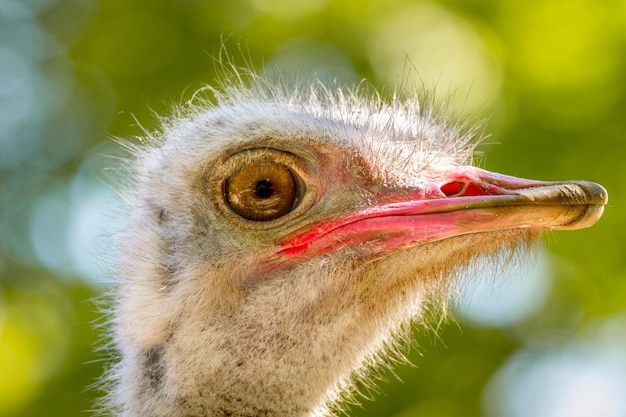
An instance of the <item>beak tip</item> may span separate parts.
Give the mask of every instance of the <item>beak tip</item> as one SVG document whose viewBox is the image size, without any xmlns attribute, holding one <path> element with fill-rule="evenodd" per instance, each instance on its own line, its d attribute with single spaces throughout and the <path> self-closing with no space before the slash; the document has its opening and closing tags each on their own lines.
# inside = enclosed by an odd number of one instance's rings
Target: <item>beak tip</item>
<svg viewBox="0 0 626 417">
<path fill-rule="evenodd" d="M 577 204 L 584 209 L 576 218 L 560 228 L 570 230 L 574 230 L 586 228 L 595 224 L 601 217 L 604 211 L 604 207 L 608 201 L 608 192 L 604 187 L 596 183 L 587 181 L 576 181 L 571 184 L 577 187 L 576 199 L 582 200 Z"/>
<path fill-rule="evenodd" d="M 585 191 L 585 194 L 589 197 L 589 201 L 593 204 L 605 206 L 608 202 L 608 192 L 604 187 L 599 184 L 593 182 L 585 181 L 580 181 L 576 183 Z"/>
</svg>

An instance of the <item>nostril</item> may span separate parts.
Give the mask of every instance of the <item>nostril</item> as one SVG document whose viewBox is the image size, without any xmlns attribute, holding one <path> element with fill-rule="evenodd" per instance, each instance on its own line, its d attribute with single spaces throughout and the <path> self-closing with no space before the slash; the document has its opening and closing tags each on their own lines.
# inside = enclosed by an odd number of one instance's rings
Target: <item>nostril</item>
<svg viewBox="0 0 626 417">
<path fill-rule="evenodd" d="M 495 194 L 482 184 L 471 181 L 452 181 L 445 184 L 440 187 L 441 192 L 447 197 L 475 196 L 482 196 Z"/>
<path fill-rule="evenodd" d="M 452 197 L 456 196 L 463 195 L 467 187 L 467 183 L 459 181 L 452 181 L 441 186 L 440 189 L 443 194 L 447 197 Z"/>
</svg>

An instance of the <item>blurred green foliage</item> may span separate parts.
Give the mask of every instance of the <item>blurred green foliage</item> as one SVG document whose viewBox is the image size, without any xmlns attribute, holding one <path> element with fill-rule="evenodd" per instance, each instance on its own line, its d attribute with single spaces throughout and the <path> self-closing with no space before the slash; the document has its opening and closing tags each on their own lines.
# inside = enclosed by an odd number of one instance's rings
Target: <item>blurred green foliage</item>
<svg viewBox="0 0 626 417">
<path fill-rule="evenodd" d="M 278 67 L 354 83 L 364 78 L 383 91 L 423 84 L 445 94 L 455 89 L 454 104 L 467 113 L 481 112 L 483 102 L 495 111 L 487 131 L 490 136 L 481 147 L 487 169 L 539 179 L 588 179 L 604 184 L 611 195 L 604 219 L 591 229 L 549 236 L 551 288 L 539 310 L 524 319 L 493 328 L 476 322 L 443 324 L 438 332 L 416 331 L 417 348 L 408 357 L 417 367 L 400 366 L 384 375 L 377 401 L 362 400 L 363 407 L 350 407 L 349 415 L 415 417 L 517 416 L 516 412 L 487 406 L 488 384 L 516 351 L 554 351 L 582 339 L 593 344 L 608 321 L 626 327 L 626 217 L 623 210 L 626 185 L 626 3 L 622 0 L 440 0 L 436 1 L 328 0 L 230 0 L 0 0 L 0 269 L 0 416 L 83 416 L 99 393 L 90 387 L 106 366 L 106 353 L 95 353 L 105 334 L 95 324 L 103 321 L 93 300 L 106 290 L 108 277 L 96 264 L 110 261 L 92 235 L 108 231 L 102 204 L 111 196 L 97 181 L 102 174 L 101 154 L 116 154 L 110 136 L 129 138 L 159 127 L 156 114 L 170 114 L 173 105 L 188 100 L 196 89 L 218 78 L 220 49 L 224 43 L 235 62 L 265 71 Z M 612 337 L 612 348 L 626 352 L 626 338 Z"/>
</svg>

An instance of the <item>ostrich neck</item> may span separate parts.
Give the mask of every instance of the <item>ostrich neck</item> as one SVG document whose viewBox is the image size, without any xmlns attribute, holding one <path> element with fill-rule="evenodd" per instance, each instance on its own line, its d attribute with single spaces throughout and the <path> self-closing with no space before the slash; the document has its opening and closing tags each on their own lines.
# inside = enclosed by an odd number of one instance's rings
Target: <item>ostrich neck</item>
<svg viewBox="0 0 626 417">
<path fill-rule="evenodd" d="M 175 291 L 160 295 L 165 299 L 143 310 L 135 310 L 134 320 L 125 325 L 149 330 L 142 340 L 123 338 L 131 343 L 122 344 L 124 360 L 120 368 L 122 372 L 118 394 L 128 411 L 125 417 L 276 416 L 293 416 L 330 415 L 326 408 L 338 393 L 347 387 L 354 372 L 362 368 L 373 353 L 380 349 L 393 327 L 397 327 L 398 316 L 385 305 L 373 301 L 368 275 L 358 272 L 364 268 L 343 265 L 345 280 L 331 273 L 337 266 L 301 268 L 296 278 L 287 275 L 259 285 L 252 291 L 247 291 L 233 302 L 208 302 L 204 291 Z M 171 319 L 155 321 L 150 316 L 154 305 L 176 305 L 171 311 L 160 310 L 159 316 L 169 315 Z M 408 311 L 402 311 L 402 317 L 408 317 Z"/>
</svg>

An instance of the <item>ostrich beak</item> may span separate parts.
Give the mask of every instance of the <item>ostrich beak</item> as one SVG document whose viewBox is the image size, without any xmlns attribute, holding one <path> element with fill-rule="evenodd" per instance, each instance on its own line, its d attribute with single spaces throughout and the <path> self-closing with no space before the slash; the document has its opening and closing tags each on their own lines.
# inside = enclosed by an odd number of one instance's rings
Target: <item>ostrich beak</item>
<svg viewBox="0 0 626 417">
<path fill-rule="evenodd" d="M 366 244 L 365 249 L 372 254 L 387 252 L 396 248 L 417 245 L 463 235 L 504 230 L 531 228 L 543 230 L 573 230 L 591 226 L 600 218 L 608 198 L 606 190 L 596 183 L 583 181 L 546 182 L 523 179 L 490 172 L 474 167 L 462 167 L 446 173 L 441 180 L 434 181 L 426 187 L 399 189 L 384 197 L 386 203 L 374 205 L 362 210 L 349 212 L 311 225 L 291 233 L 279 242 L 280 248 L 274 255 L 282 260 L 309 258 L 345 247 Z"/>
</svg>

